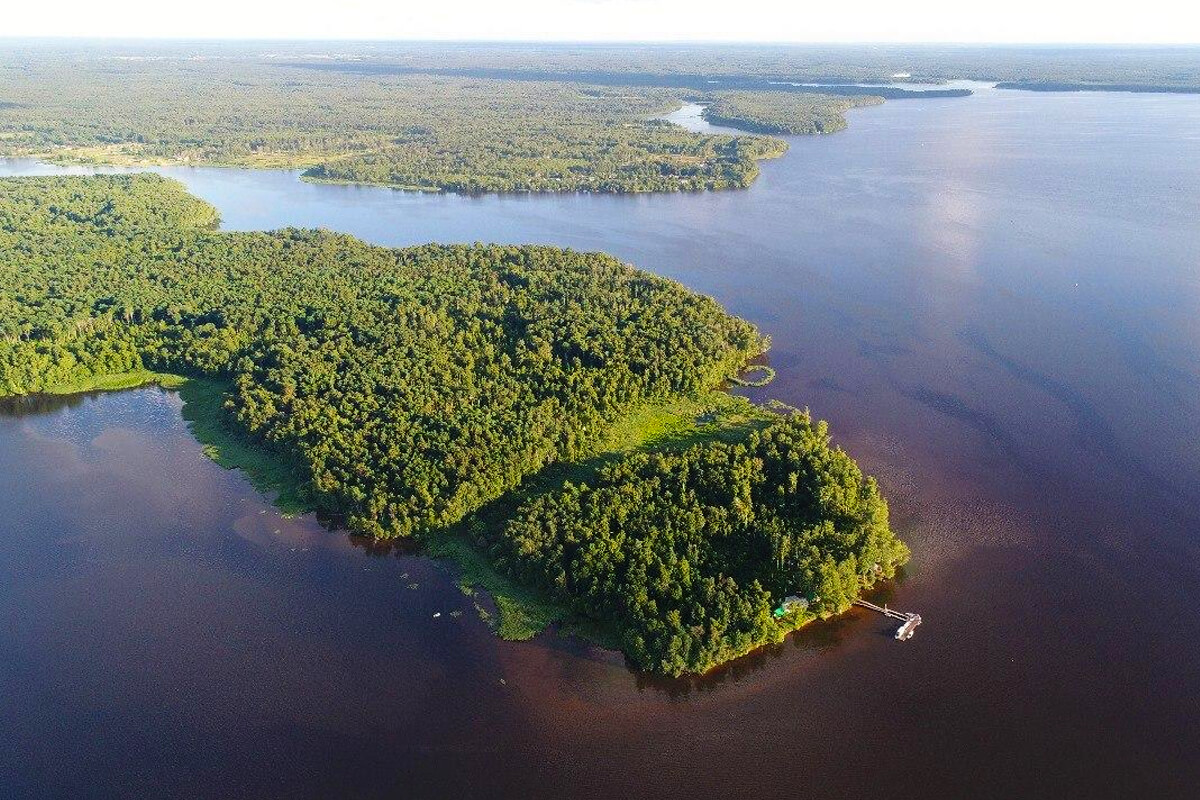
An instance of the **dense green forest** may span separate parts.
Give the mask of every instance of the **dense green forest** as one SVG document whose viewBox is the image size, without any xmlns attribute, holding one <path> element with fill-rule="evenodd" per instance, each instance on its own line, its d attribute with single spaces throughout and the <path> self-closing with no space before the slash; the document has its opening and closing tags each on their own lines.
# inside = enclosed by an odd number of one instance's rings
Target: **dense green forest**
<svg viewBox="0 0 1200 800">
<path fill-rule="evenodd" d="M 320 505 L 346 515 L 355 528 L 375 536 L 396 536 L 445 524 L 515 485 L 527 472 L 579 452 L 617 415 L 642 401 L 711 388 L 767 346 L 751 325 L 725 314 L 715 302 L 605 256 L 542 248 L 432 246 L 390 251 L 329 232 L 213 233 L 194 223 L 212 223 L 214 212 L 170 181 L 144 176 L 85 179 L 6 180 L 0 183 L 2 243 L 0 393 L 28 393 L 90 375 L 146 369 L 227 376 L 233 387 L 229 409 L 247 431 L 298 461 Z"/>
<path fill-rule="evenodd" d="M 341 517 L 352 530 L 375 537 L 442 536 L 497 504 L 512 510 L 475 534 L 499 570 L 549 598 L 616 628 L 632 661 L 646 669 L 670 673 L 697 671 L 775 638 L 818 613 L 839 611 L 858 589 L 891 572 L 906 555 L 887 527 L 886 509 L 874 484 L 803 415 L 777 417 L 764 410 L 688 426 L 658 455 L 645 455 L 647 410 L 708 393 L 769 345 L 753 326 L 724 312 L 716 302 L 606 256 L 545 247 L 439 246 L 388 249 L 326 231 L 217 232 L 215 211 L 171 181 L 152 175 L 0 179 L 0 395 L 126 383 L 164 373 L 198 376 L 209 388 L 218 424 L 289 472 L 307 503 Z M 768 621 L 762 615 L 792 592 L 808 595 L 812 608 Z M 583 465 L 630 430 L 635 441 L 593 469 Z M 594 482 L 546 482 L 539 493 L 528 488 L 558 468 Z"/>
<path fill-rule="evenodd" d="M 746 92 L 717 92 L 704 111 L 705 118 L 713 124 L 735 126 L 741 129 L 768 134 L 824 134 L 843 130 L 847 124 L 844 113 L 852 108 L 880 104 L 883 98 L 869 96 L 842 99 L 835 103 L 829 102 L 828 98 L 809 94 Z"/>
<path fill-rule="evenodd" d="M 490 541 L 490 551 L 502 568 L 545 590 L 579 614 L 601 620 L 619 619 L 625 653 L 642 669 L 676 675 L 701 671 L 775 640 L 817 614 L 844 611 L 861 590 L 879 578 L 891 577 L 909 553 L 888 528 L 887 508 L 876 487 L 843 451 L 831 447 L 824 423 L 815 425 L 805 413 L 785 414 L 736 443 L 706 442 L 675 453 L 633 454 L 602 471 L 593 485 L 568 483 L 558 492 L 543 494 L 525 503 Z M 799 595 L 812 603 L 777 616 L 775 610 L 786 596 Z"/>
<path fill-rule="evenodd" d="M 376 184 L 419 189 L 441 189 L 463 193 L 588 191 L 610 193 L 693 191 L 748 187 L 758 175 L 757 160 L 782 155 L 787 146 L 778 140 L 759 137 L 698 136 L 665 121 L 626 122 L 607 128 L 563 122 L 555 128 L 527 119 L 527 126 L 512 130 L 510 136 L 479 136 L 468 130 L 453 135 L 429 133 L 415 136 L 377 151 L 341 158 L 308 169 L 304 176 L 314 180 Z"/>
</svg>

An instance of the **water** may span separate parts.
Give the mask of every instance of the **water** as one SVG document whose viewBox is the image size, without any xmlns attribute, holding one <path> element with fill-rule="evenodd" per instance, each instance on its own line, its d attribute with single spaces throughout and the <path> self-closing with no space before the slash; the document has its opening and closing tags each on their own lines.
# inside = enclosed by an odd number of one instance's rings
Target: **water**
<svg viewBox="0 0 1200 800">
<path fill-rule="evenodd" d="M 73 400 L 62 408 L 9 404 L 0 420 L 0 695 L 0 774 L 12 795 L 336 796 L 754 796 L 1193 797 L 1200 782 L 1200 639 L 1200 191 L 1200 97 L 1001 92 L 976 87 L 971 98 L 895 102 L 852 112 L 847 132 L 795 141 L 749 191 L 687 196 L 454 197 L 299 183 L 294 172 L 165 168 L 220 209 L 227 229 L 323 225 L 385 244 L 450 241 L 540 242 L 607 251 L 714 296 L 773 335 L 777 381 L 759 394 L 810 407 L 884 487 L 914 561 L 888 602 L 925 618 L 913 641 L 896 644 L 884 619 L 859 612 L 810 629 L 700 681 L 652 681 L 629 672 L 618 656 L 549 634 L 523 645 L 493 639 L 444 569 L 412 554 L 380 553 L 307 519 L 283 520 L 237 476 L 207 462 L 179 419 L 177 396 L 152 389 Z M 8 174 L 41 168 L 9 161 Z"/>
</svg>

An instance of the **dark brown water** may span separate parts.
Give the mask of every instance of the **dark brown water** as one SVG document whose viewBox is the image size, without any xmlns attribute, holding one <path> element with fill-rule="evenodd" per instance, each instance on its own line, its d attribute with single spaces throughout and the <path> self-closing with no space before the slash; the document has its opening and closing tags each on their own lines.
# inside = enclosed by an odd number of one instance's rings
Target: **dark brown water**
<svg viewBox="0 0 1200 800">
<path fill-rule="evenodd" d="M 926 619 L 914 639 L 900 645 L 883 619 L 858 613 L 811 629 L 701 681 L 651 682 L 628 671 L 619 657 L 549 634 L 524 645 L 495 640 L 441 567 L 417 556 L 376 552 L 309 519 L 284 520 L 238 476 L 207 462 L 181 422 L 177 397 L 152 389 L 46 404 L 9 404 L 0 423 L 0 796 L 460 797 L 667 796 L 712 797 L 1197 797 L 1200 789 L 1200 300 L 1200 98 L 982 92 L 968 99 L 895 103 L 854 113 L 847 133 L 797 141 L 750 191 L 686 197 L 456 198 L 296 183 L 293 173 L 168 169 L 220 207 L 229 228 L 324 225 L 385 243 L 449 240 L 541 241 L 609 251 L 712 295 L 774 336 L 778 380 L 761 394 L 812 407 L 867 469 L 880 476 L 914 560 L 889 601 Z"/>
</svg>

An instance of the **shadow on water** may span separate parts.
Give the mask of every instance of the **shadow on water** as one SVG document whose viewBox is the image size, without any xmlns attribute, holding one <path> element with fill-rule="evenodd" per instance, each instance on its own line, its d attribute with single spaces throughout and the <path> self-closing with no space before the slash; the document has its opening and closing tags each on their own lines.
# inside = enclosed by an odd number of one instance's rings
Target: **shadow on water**
<svg viewBox="0 0 1200 800">
<path fill-rule="evenodd" d="M 839 646 L 851 635 L 858 635 L 861 622 L 860 615 L 850 612 L 829 619 L 815 621 L 788 635 L 783 642 L 762 647 L 746 655 L 723 664 L 702 675 L 671 678 L 636 671 L 630 668 L 639 691 L 652 691 L 661 694 L 674 701 L 683 701 L 695 696 L 713 693 L 749 680 L 778 661 L 797 651 L 816 653 L 824 652 Z"/>
<path fill-rule="evenodd" d="M 424 555 L 423 547 L 416 539 L 400 539 L 382 540 L 356 534 L 345 530 L 344 519 L 331 515 L 327 515 L 328 529 L 332 531 L 345 531 L 348 540 L 352 546 L 370 558 L 384 558 L 388 557 L 403 558 Z"/>
<path fill-rule="evenodd" d="M 747 680 L 768 668 L 775 662 L 800 651 L 816 654 L 826 652 L 840 646 L 849 638 L 862 635 L 862 626 L 869 621 L 873 613 L 859 608 L 851 608 L 847 612 L 822 620 L 816 620 L 791 633 L 780 643 L 767 645 L 737 659 L 725 663 L 702 675 L 673 678 L 638 672 L 627 665 L 634 675 L 638 690 L 659 692 L 672 700 L 681 701 L 696 695 L 711 693 Z M 895 596 L 897 588 L 905 582 L 907 575 L 905 569 L 900 567 L 894 579 L 879 584 L 862 597 L 880 605 L 888 605 Z M 888 625 L 878 629 L 876 636 L 892 639 L 895 633 Z"/>
<path fill-rule="evenodd" d="M 108 393 L 104 391 L 92 391 L 72 394 L 38 394 L 11 396 L 0 398 L 0 418 L 14 418 L 31 417 L 48 414 L 65 409 L 76 408 Z"/>
</svg>

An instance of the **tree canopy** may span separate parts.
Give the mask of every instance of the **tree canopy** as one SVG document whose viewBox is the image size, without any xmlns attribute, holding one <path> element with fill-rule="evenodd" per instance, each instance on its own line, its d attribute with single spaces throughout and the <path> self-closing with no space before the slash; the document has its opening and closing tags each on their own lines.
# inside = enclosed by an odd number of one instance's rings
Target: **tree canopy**
<svg viewBox="0 0 1200 800">
<path fill-rule="evenodd" d="M 864 587 L 892 574 L 909 554 L 888 527 L 887 509 L 874 480 L 866 477 L 843 451 L 831 446 L 825 423 L 814 424 L 806 413 L 790 413 L 735 443 L 708 441 L 679 452 L 632 454 L 602 471 L 593 485 L 571 485 L 527 501 L 492 539 L 491 550 L 501 567 L 542 588 L 586 617 L 618 621 L 626 654 L 643 669 L 675 675 L 701 671 L 781 637 L 816 614 L 844 611 Z M 804 597 L 812 612 L 772 613 L 789 594 Z"/>
<path fill-rule="evenodd" d="M 866 96 L 835 98 L 826 95 L 777 92 L 756 92 L 736 91 L 714 93 L 712 101 L 705 109 L 704 117 L 714 124 L 734 126 L 746 130 L 769 134 L 825 134 L 843 130 L 847 124 L 844 113 L 852 108 L 879 104 L 884 101 L 879 96 Z"/>
<path fill-rule="evenodd" d="M 375 536 L 403 535 L 443 525 L 504 492 L 532 470 L 578 453 L 621 413 L 645 401 L 713 387 L 767 345 L 751 324 L 726 314 L 716 302 L 606 256 L 544 247 L 438 246 L 386 249 L 330 232 L 219 233 L 209 230 L 216 212 L 164 178 L 139 175 L 84 178 L 7 179 L 0 182 L 0 394 L 28 393 L 84 376 L 146 368 L 221 376 L 231 382 L 230 413 L 245 431 L 298 463 L 321 505 L 347 516 L 356 529 Z"/>
</svg>

